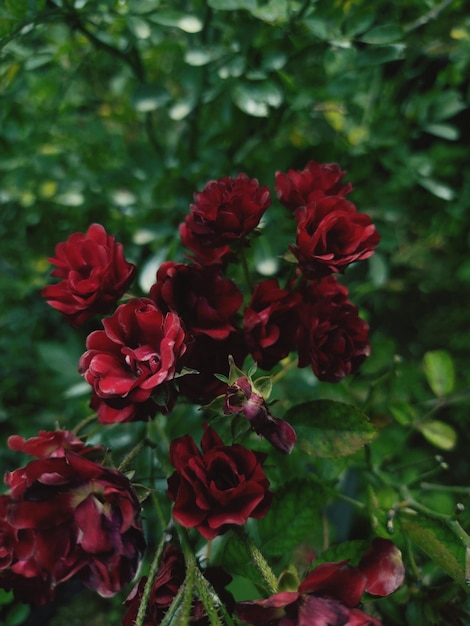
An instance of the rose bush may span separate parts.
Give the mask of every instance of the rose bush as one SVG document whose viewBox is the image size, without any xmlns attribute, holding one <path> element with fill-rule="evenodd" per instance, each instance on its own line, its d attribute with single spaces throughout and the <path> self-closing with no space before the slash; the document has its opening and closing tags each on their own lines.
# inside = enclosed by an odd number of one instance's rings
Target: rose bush
<svg viewBox="0 0 470 626">
<path fill-rule="evenodd" d="M 174 503 L 173 516 L 178 523 L 187 528 L 195 528 L 208 540 L 226 532 L 230 527 L 244 525 L 249 517 L 261 518 L 267 514 L 273 494 L 269 491 L 269 482 L 262 467 L 265 456 L 254 452 L 238 444 L 226 446 L 212 427 L 206 425 L 201 444 L 202 452 L 199 451 L 193 439 L 187 435 L 172 441 L 170 448 L 170 460 L 176 471 L 168 479 L 168 495 Z"/>
<path fill-rule="evenodd" d="M 64 242 L 57 244 L 54 257 L 48 258 L 49 262 L 56 266 L 51 275 L 62 279 L 59 283 L 43 287 L 42 294 L 49 304 L 63 314 L 72 326 L 78 326 L 94 315 L 108 313 L 129 287 L 135 275 L 136 267 L 125 260 L 122 247 L 112 236 L 107 234 L 103 226 L 99 224 L 92 224 L 85 233 L 74 233 Z"/>
<path fill-rule="evenodd" d="M 12 588 L 19 599 L 40 604 L 53 599 L 57 586 L 72 578 L 79 578 L 89 587 L 104 596 L 114 595 L 135 576 L 145 545 L 140 516 L 140 504 L 131 483 L 122 473 L 104 466 L 88 457 L 96 454 L 98 448 L 87 446 L 68 431 L 43 432 L 28 441 L 15 436 L 11 440 L 12 449 L 38 457 L 24 466 L 6 474 L 5 479 L 9 492 L 1 497 L 0 505 L 1 551 L 3 555 L 0 585 L 8 589 Z"/>
</svg>

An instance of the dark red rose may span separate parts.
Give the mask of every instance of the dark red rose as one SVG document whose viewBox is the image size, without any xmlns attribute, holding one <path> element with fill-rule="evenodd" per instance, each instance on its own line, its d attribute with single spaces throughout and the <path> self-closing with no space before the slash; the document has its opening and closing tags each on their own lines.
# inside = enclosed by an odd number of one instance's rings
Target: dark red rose
<svg viewBox="0 0 470 626">
<path fill-rule="evenodd" d="M 317 278 L 335 272 L 342 272 L 353 262 L 369 258 L 373 254 L 380 239 L 379 235 L 369 216 L 358 212 L 355 205 L 343 198 L 334 196 L 323 196 L 296 210 L 295 214 L 297 225 L 296 245 L 290 247 L 298 260 L 301 271 L 308 278 Z"/>
<path fill-rule="evenodd" d="M 162 403 L 169 402 L 174 395 L 170 388 L 179 364 L 179 361 L 186 349 L 185 334 L 180 318 L 174 313 L 163 314 L 152 300 L 142 297 L 120 305 L 112 316 L 103 320 L 104 330 L 92 332 L 87 339 L 87 350 L 82 356 L 79 363 L 79 371 L 93 388 L 94 394 L 93 406 L 97 409 L 99 421 L 103 423 L 145 419 L 152 415 Z"/>
<path fill-rule="evenodd" d="M 245 310 L 243 327 L 246 344 L 255 361 L 262 369 L 270 370 L 282 359 L 286 357 L 295 347 L 295 339 L 298 320 L 297 308 L 301 299 L 298 293 L 280 288 L 276 279 L 269 279 L 256 284 L 250 303 Z"/>
<path fill-rule="evenodd" d="M 265 438 L 279 451 L 285 454 L 289 454 L 293 450 L 296 440 L 296 433 L 292 426 L 284 420 L 274 417 L 269 410 L 264 398 L 260 394 L 256 393 L 247 377 L 243 376 L 234 381 L 226 390 L 224 401 L 224 413 L 228 415 L 231 414 L 243 414 L 248 420 L 252 428 L 256 433 Z"/>
<path fill-rule="evenodd" d="M 186 569 L 183 554 L 176 546 L 169 545 L 164 550 L 158 571 L 154 580 L 144 620 L 144 626 L 154 626 L 161 623 L 163 618 L 185 579 Z M 209 568 L 201 572 L 212 585 L 221 601 L 226 605 L 229 610 L 233 610 L 233 597 L 223 588 L 233 579 L 220 568 Z M 141 601 L 147 577 L 143 577 L 131 592 L 125 602 L 127 609 L 122 622 L 122 626 L 134 626 Z M 200 599 L 193 599 L 189 624 L 193 626 L 209 626 L 210 623 Z"/>
<path fill-rule="evenodd" d="M 371 592 L 379 580 L 383 582 L 384 578 L 380 571 L 381 564 L 385 564 L 387 572 L 390 576 L 390 582 L 387 586 L 387 592 L 376 595 L 390 595 L 404 582 L 404 571 L 400 551 L 388 540 L 377 539 L 372 542 L 371 548 L 363 558 L 368 562 L 365 568 L 350 566 L 347 560 L 334 563 L 324 563 L 313 569 L 299 586 L 297 591 L 288 591 L 276 594 L 264 600 L 257 600 L 250 602 L 241 602 L 236 605 L 236 614 L 243 621 L 254 626 L 381 626 L 381 621 L 366 614 L 357 608 L 365 591 Z M 380 592 L 386 591 L 379 582 Z"/>
<path fill-rule="evenodd" d="M 13 435 L 8 438 L 8 447 L 12 450 L 21 452 L 40 459 L 58 457 L 63 457 L 68 449 L 78 454 L 83 454 L 89 456 L 97 452 L 101 454 L 105 451 L 101 446 L 93 447 L 88 446 L 72 432 L 68 431 L 57 430 L 55 431 L 40 431 L 37 437 L 32 437 L 26 440 L 25 438 L 19 435 Z"/>
<path fill-rule="evenodd" d="M 233 260 L 234 256 L 230 249 L 229 245 L 225 245 L 216 248 L 210 247 L 204 247 L 203 242 L 199 237 L 195 236 L 185 222 L 179 224 L 179 231 L 182 245 L 189 250 L 191 254 L 187 255 L 193 261 L 203 266 L 217 266 L 224 267 L 228 261 Z"/>
<path fill-rule="evenodd" d="M 2 497 L 0 505 L 0 525 L 8 535 L 9 559 L 8 569 L 0 581 L 1 586 L 13 589 L 17 597 L 25 601 L 41 603 L 53 598 L 56 586 L 74 577 L 83 580 L 88 587 L 104 596 L 114 595 L 135 576 L 145 545 L 140 518 L 140 506 L 137 496 L 128 479 L 118 471 L 107 468 L 86 457 L 97 452 L 95 447 L 79 446 L 74 435 L 66 431 L 52 433 L 42 432 L 40 436 L 23 442 L 22 451 L 39 454 L 40 458 L 15 471 L 6 473 L 5 480 L 10 492 Z M 52 446 L 50 457 L 45 456 L 46 446 L 54 439 L 59 447 Z M 13 438 L 14 447 L 18 450 L 18 440 Z M 60 441 L 67 442 L 66 447 L 60 448 Z"/>
<path fill-rule="evenodd" d="M 314 373 L 320 381 L 337 382 L 346 376 L 357 371 L 361 364 L 370 353 L 370 347 L 368 339 L 368 324 L 359 316 L 357 307 L 347 299 L 347 290 L 338 284 L 334 276 L 329 276 L 318 282 L 312 281 L 301 288 L 303 302 L 299 308 L 299 326 L 297 331 L 298 363 L 299 367 L 311 366 Z"/>
<path fill-rule="evenodd" d="M 179 391 L 192 402 L 198 404 L 208 404 L 217 397 L 225 393 L 227 384 L 215 376 L 217 373 L 227 377 L 229 373 L 229 356 L 233 357 L 234 361 L 238 366 L 242 365 L 247 352 L 241 333 L 233 332 L 224 340 L 216 340 L 206 335 L 196 335 L 188 344 L 188 349 L 184 357 L 184 366 L 199 373 L 195 374 L 187 374 L 178 379 Z"/>
<path fill-rule="evenodd" d="M 150 297 L 162 311 L 171 311 L 178 314 L 185 324 L 186 329 L 195 335 L 202 334 L 218 340 L 226 339 L 235 330 L 234 321 L 234 316 L 241 306 L 243 301 L 243 295 L 231 280 L 224 278 L 217 267 L 204 267 L 197 265 L 188 265 L 169 261 L 162 264 L 157 273 L 157 280 L 150 290 Z"/>
<path fill-rule="evenodd" d="M 187 528 L 195 527 L 208 540 L 222 534 L 232 527 L 245 524 L 249 517 L 261 518 L 267 514 L 272 498 L 272 493 L 268 491 L 269 482 L 262 468 L 262 462 L 266 456 L 254 452 L 238 444 L 226 446 L 212 427 L 206 425 L 201 444 L 202 452 L 199 451 L 193 439 L 188 435 L 178 438 L 170 444 L 170 460 L 176 471 L 168 479 L 168 496 L 174 501 L 173 516 L 178 523 Z"/>
<path fill-rule="evenodd" d="M 202 192 L 198 192 L 194 194 L 195 203 L 190 206 L 191 213 L 186 217 L 186 228 L 191 234 L 191 238 L 199 241 L 202 248 L 220 248 L 237 240 L 243 240 L 255 229 L 264 213 L 271 203 L 270 192 L 268 186 L 260 186 L 256 179 L 250 179 L 245 173 L 239 173 L 236 178 L 227 177 L 207 183 Z"/>
<path fill-rule="evenodd" d="M 275 186 L 280 202 L 293 212 L 299 207 L 307 205 L 310 201 L 323 195 L 330 196 L 344 196 L 349 193 L 352 189 L 351 183 L 342 184 L 342 180 L 347 172 L 341 171 L 338 164 L 332 163 L 320 164 L 312 160 L 307 165 L 304 170 L 300 171 L 290 169 L 288 173 L 276 172 L 276 182 Z"/>
<path fill-rule="evenodd" d="M 71 325 L 77 327 L 94 315 L 108 313 L 129 287 L 134 277 L 136 269 L 134 265 L 125 260 L 121 244 L 115 242 L 114 237 L 110 236 L 100 224 L 92 224 L 86 233 L 74 233 L 64 242 L 57 244 L 54 257 L 47 260 L 57 267 L 50 274 L 63 280 L 59 283 L 47 286 L 42 290 L 42 295 L 50 305 L 60 311 L 67 319 Z"/>
</svg>

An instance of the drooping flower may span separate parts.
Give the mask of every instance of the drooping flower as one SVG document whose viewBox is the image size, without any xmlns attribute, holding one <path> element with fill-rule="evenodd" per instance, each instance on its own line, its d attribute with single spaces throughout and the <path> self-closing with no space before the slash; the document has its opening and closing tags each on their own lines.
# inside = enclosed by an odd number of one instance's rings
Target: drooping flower
<svg viewBox="0 0 470 626">
<path fill-rule="evenodd" d="M 404 569 L 400 551 L 391 541 L 377 538 L 372 543 L 370 548 L 357 567 L 349 565 L 348 560 L 324 563 L 314 568 L 305 578 L 296 591 L 287 591 L 276 594 L 264 600 L 258 600 L 236 603 L 236 614 L 243 621 L 254 626 L 381 626 L 381 622 L 358 608 L 364 592 L 383 596 L 391 594 L 404 582 Z M 384 580 L 383 567 L 389 577 L 386 589 L 382 584 Z M 371 590 L 379 588 L 379 593 Z"/>
<path fill-rule="evenodd" d="M 91 589 L 105 596 L 114 595 L 135 576 L 145 545 L 140 516 L 140 504 L 130 481 L 119 471 L 107 468 L 88 457 L 96 455 L 97 448 L 81 445 L 75 436 L 67 431 L 43 432 L 37 437 L 22 442 L 16 436 L 11 439 L 13 448 L 39 457 L 25 466 L 6 474 L 5 481 L 10 490 L 0 501 L 0 537 L 3 529 L 3 546 L 8 548 L 9 558 L 4 560 L 0 586 L 14 590 L 16 596 L 23 601 L 41 604 L 53 598 L 56 586 L 72 578 L 79 578 Z"/>
<path fill-rule="evenodd" d="M 311 281 L 303 284 L 300 289 L 303 300 L 299 308 L 299 325 L 297 331 L 298 364 L 300 368 L 310 366 L 319 380 L 330 382 L 337 382 L 346 376 L 357 371 L 361 364 L 370 353 L 368 334 L 369 328 L 367 323 L 359 316 L 357 307 L 347 299 L 348 290 L 339 284 L 334 276 L 329 276 L 320 281 Z"/>
<path fill-rule="evenodd" d="M 187 528 L 195 527 L 207 540 L 222 534 L 232 527 L 245 524 L 249 517 L 261 518 L 266 515 L 272 500 L 272 494 L 269 490 L 269 482 L 262 467 L 265 456 L 250 450 L 239 444 L 226 446 L 213 428 L 206 424 L 201 444 L 202 452 L 200 452 L 191 436 L 186 435 L 173 441 L 170 447 L 170 460 L 176 471 L 169 477 L 167 494 L 174 503 L 173 516 L 178 523 Z"/>
<path fill-rule="evenodd" d="M 369 258 L 373 254 L 380 239 L 379 233 L 368 215 L 358 212 L 354 204 L 341 197 L 333 196 L 322 196 L 297 209 L 294 214 L 297 222 L 296 244 L 291 246 L 292 251 L 298 260 L 300 268 L 305 277 L 315 279 L 332 273 L 343 272 L 351 263 Z"/>
<path fill-rule="evenodd" d="M 185 221 L 186 227 L 184 231 L 189 240 L 188 231 L 191 239 L 198 241 L 201 247 L 219 249 L 235 241 L 243 241 L 258 225 L 262 216 L 271 203 L 270 192 L 268 186 L 260 186 L 257 180 L 249 178 L 246 174 L 240 173 L 235 178 L 227 177 L 208 182 L 202 192 L 196 192 L 194 198 L 195 202 L 190 207 L 190 212 Z"/>
<path fill-rule="evenodd" d="M 94 331 L 88 336 L 86 345 L 87 350 L 82 356 L 79 363 L 79 371 L 93 388 L 94 394 L 92 405 L 98 412 L 99 421 L 103 423 L 129 421 L 139 419 L 147 419 L 159 409 L 166 411 L 174 398 L 173 379 L 180 365 L 180 359 L 186 350 L 185 331 L 179 316 L 172 312 L 165 314 L 148 297 L 134 300 L 119 306 L 112 316 L 103 320 L 104 330 Z"/>
<path fill-rule="evenodd" d="M 255 391 L 249 379 L 245 376 L 241 376 L 232 383 L 226 390 L 224 401 L 224 413 L 228 415 L 233 414 L 243 414 L 247 419 L 255 432 L 266 439 L 279 451 L 288 455 L 293 449 L 296 441 L 296 433 L 292 426 L 286 421 L 272 415 L 263 396 Z"/>
<path fill-rule="evenodd" d="M 92 224 L 85 233 L 74 233 L 64 242 L 57 244 L 54 257 L 48 258 L 49 262 L 57 267 L 50 274 L 61 279 L 59 283 L 46 286 L 42 291 L 42 295 L 50 305 L 62 313 L 72 326 L 78 326 L 96 314 L 106 314 L 112 309 L 131 284 L 135 274 L 136 268 L 124 258 L 122 245 L 106 232 L 101 224 Z"/>
<path fill-rule="evenodd" d="M 302 206 L 306 205 L 311 201 L 323 195 L 330 196 L 337 196 L 342 197 L 348 194 L 352 189 L 351 183 L 342 184 L 342 180 L 347 172 L 341 170 L 338 164 L 334 163 L 329 163 L 321 164 L 311 160 L 302 171 L 289 169 L 287 173 L 280 172 L 276 172 L 276 182 L 275 186 L 280 202 L 289 209 L 293 211 Z"/>
</svg>

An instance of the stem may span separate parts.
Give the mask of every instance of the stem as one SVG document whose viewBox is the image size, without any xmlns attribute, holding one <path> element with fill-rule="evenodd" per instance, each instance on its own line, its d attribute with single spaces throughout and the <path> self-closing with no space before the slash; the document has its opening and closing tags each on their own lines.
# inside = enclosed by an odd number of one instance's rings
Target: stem
<svg viewBox="0 0 470 626">
<path fill-rule="evenodd" d="M 435 7 L 427 13 L 422 16 L 409 24 L 404 26 L 404 32 L 408 33 L 426 24 L 430 21 L 437 18 L 440 13 L 448 6 L 454 1 L 452 0 L 443 0 L 443 2 Z"/>
<path fill-rule="evenodd" d="M 71 431 L 77 436 L 79 432 L 89 424 L 96 420 L 97 419 L 97 415 L 98 414 L 94 413 L 85 418 L 75 426 L 75 428 Z"/>
<path fill-rule="evenodd" d="M 239 254 L 244 275 L 246 281 L 249 288 L 251 292 L 253 291 L 253 287 L 250 275 L 246 256 L 245 249 L 242 244 L 239 248 Z"/>
<path fill-rule="evenodd" d="M 145 619 L 148 605 L 153 584 L 158 568 L 165 543 L 165 533 L 163 536 L 159 544 L 153 560 L 151 564 L 146 583 L 143 592 L 137 615 L 135 622 L 135 626 L 144 626 Z"/>
<path fill-rule="evenodd" d="M 141 452 L 142 448 L 147 444 L 146 440 L 142 440 L 125 456 L 119 465 L 117 469 L 121 472 L 125 472 L 127 468 L 137 455 Z"/>
<path fill-rule="evenodd" d="M 421 488 L 425 490 L 436 491 L 436 490 L 448 493 L 452 493 L 456 494 L 470 496 L 470 489 L 467 487 L 454 486 L 450 486 L 432 483 L 426 482 L 422 482 L 420 485 Z"/>
<path fill-rule="evenodd" d="M 223 624 L 217 610 L 214 600 L 218 597 L 216 593 L 211 593 L 208 582 L 204 577 L 199 569 L 196 570 L 196 588 L 201 601 L 203 605 L 211 626 L 223 626 Z"/>
<path fill-rule="evenodd" d="M 235 529 L 235 531 L 248 548 L 252 562 L 257 569 L 263 579 L 270 594 L 276 594 L 278 590 L 278 583 L 273 571 L 260 551 L 249 536 L 244 528 L 240 527 Z"/>
</svg>

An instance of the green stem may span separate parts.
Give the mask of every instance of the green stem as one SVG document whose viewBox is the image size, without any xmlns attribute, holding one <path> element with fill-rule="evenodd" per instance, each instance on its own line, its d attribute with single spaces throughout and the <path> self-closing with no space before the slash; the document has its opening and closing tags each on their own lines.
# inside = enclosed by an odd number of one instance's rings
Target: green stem
<svg viewBox="0 0 470 626">
<path fill-rule="evenodd" d="M 461 495 L 470 496 L 470 490 L 468 487 L 454 486 L 450 486 L 432 483 L 426 482 L 422 482 L 420 485 L 421 488 L 425 490 L 436 491 L 441 491 L 447 493 L 451 493 Z"/>
<path fill-rule="evenodd" d="M 165 533 L 163 536 L 159 544 L 153 560 L 150 567 L 147 580 L 143 592 L 137 615 L 135 622 L 135 626 L 143 626 L 145 621 L 146 614 L 154 579 L 156 575 L 165 543 Z"/>
<path fill-rule="evenodd" d="M 97 419 L 97 415 L 98 414 L 94 413 L 88 416 L 78 423 L 72 431 L 77 436 L 79 432 L 89 424 L 96 420 Z"/>
<path fill-rule="evenodd" d="M 127 468 L 141 451 L 146 444 L 146 440 L 142 440 L 124 457 L 118 467 L 119 472 L 125 472 Z"/>
<path fill-rule="evenodd" d="M 234 623 L 224 605 L 221 601 L 213 587 L 200 571 L 198 571 L 196 577 L 196 587 L 200 598 L 212 624 L 218 625 L 223 623 L 226 626 L 234 626 Z M 223 616 L 223 622 L 221 622 L 214 605 L 214 599 L 218 600 L 218 608 Z M 212 622 L 211 617 L 211 613 L 215 613 L 218 620 L 217 622 Z"/>
<path fill-rule="evenodd" d="M 250 290 L 251 291 L 253 291 L 253 286 L 250 275 L 246 256 L 245 249 L 242 244 L 238 250 L 245 279 Z"/>
<path fill-rule="evenodd" d="M 266 587 L 270 594 L 276 594 L 278 590 L 278 583 L 273 571 L 260 551 L 249 536 L 244 528 L 242 527 L 234 529 L 235 531 L 247 547 L 252 561 L 266 584 Z"/>
</svg>

